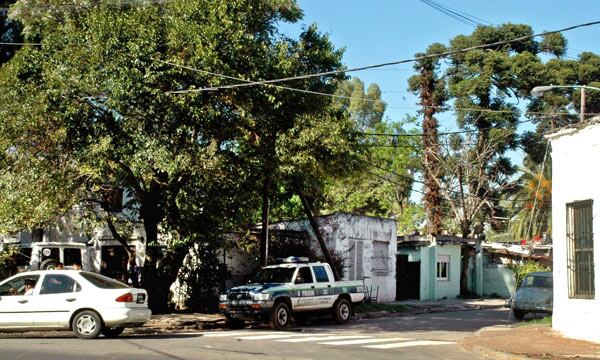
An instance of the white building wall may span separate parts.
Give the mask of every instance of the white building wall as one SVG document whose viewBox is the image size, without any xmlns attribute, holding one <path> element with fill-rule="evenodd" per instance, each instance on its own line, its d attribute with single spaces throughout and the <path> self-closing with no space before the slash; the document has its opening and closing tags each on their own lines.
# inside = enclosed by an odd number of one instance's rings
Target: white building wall
<svg viewBox="0 0 600 360">
<path fill-rule="evenodd" d="M 396 221 L 392 219 L 379 218 L 346 213 L 336 213 L 316 218 L 328 249 L 333 250 L 344 259 L 344 280 L 364 280 L 366 286 L 373 289 L 373 296 L 378 293 L 377 302 L 391 302 L 395 300 L 396 292 L 396 280 L 395 276 L 396 260 Z M 312 243 L 315 251 L 320 254 L 320 247 L 307 219 L 283 223 L 273 224 L 277 228 L 295 230 L 304 230 L 308 232 L 314 241 Z M 387 255 L 381 247 L 383 243 L 387 243 Z M 374 253 L 377 248 L 381 252 L 378 254 Z M 382 254 L 388 259 L 382 261 Z M 379 241 L 379 245 L 374 244 Z"/>
<path fill-rule="evenodd" d="M 600 124 L 594 124 L 580 130 L 564 130 L 560 133 L 549 136 L 552 146 L 553 172 L 552 180 L 553 184 L 552 198 L 553 236 L 554 255 L 553 262 L 554 290 L 553 328 L 569 337 L 596 341 L 600 341 L 600 298 L 598 293 L 600 289 L 600 242 L 598 236 L 600 232 L 600 198 L 600 167 L 598 163 L 600 156 Z M 575 201 L 593 199 L 594 258 L 595 268 L 595 286 L 596 292 L 595 299 L 590 300 L 576 299 L 569 299 L 568 294 L 567 273 L 566 204 Z"/>
</svg>

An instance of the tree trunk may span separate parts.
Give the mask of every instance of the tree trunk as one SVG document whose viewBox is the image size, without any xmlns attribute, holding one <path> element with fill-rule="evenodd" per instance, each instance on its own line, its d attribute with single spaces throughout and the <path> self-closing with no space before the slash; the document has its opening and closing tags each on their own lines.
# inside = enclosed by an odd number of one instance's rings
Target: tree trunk
<svg viewBox="0 0 600 360">
<path fill-rule="evenodd" d="M 468 284 L 468 273 L 470 254 L 470 250 L 469 245 L 465 244 L 461 244 L 461 261 L 460 284 L 460 294 L 464 296 L 469 296 L 470 292 Z M 465 242 L 470 232 L 470 223 L 464 219 L 461 223 L 461 227 L 462 237 Z"/>
<path fill-rule="evenodd" d="M 340 278 L 330 253 L 329 252 L 326 245 L 317 222 L 314 216 L 310 205 L 303 193 L 298 187 L 296 191 L 299 196 L 301 200 L 303 205 L 304 211 L 309 220 L 311 227 L 315 234 L 320 247 L 323 254 L 327 262 L 330 266 L 334 274 L 335 280 L 339 280 Z"/>
<path fill-rule="evenodd" d="M 426 189 L 424 199 L 427 215 L 429 222 L 429 235 L 436 235 L 442 233 L 442 216 L 441 207 L 442 199 L 438 182 L 436 180 L 440 173 L 439 156 L 438 129 L 438 123 L 434 116 L 436 107 L 433 96 L 435 88 L 433 69 L 426 67 L 421 67 L 421 74 L 420 97 L 424 116 L 422 125 L 423 131 L 423 144 L 424 148 L 423 163 Z"/>
<path fill-rule="evenodd" d="M 469 265 L 470 253 L 468 245 L 463 244 L 461 247 L 461 261 L 460 284 L 460 294 L 465 296 L 470 294 L 468 283 L 468 271 Z"/>
<path fill-rule="evenodd" d="M 269 175 L 265 174 L 263 181 L 262 206 L 262 215 L 261 219 L 262 227 L 259 247 L 260 257 L 260 262 L 261 266 L 267 266 L 268 259 L 269 243 L 269 218 L 270 196 L 269 198 L 271 180 Z"/>
<path fill-rule="evenodd" d="M 153 313 L 165 313 L 169 311 L 169 289 L 173 281 L 170 275 L 170 270 L 165 273 L 161 261 L 166 255 L 165 249 L 158 244 L 158 226 L 164 217 L 164 213 L 160 207 L 159 198 L 159 190 L 155 189 L 145 193 L 141 198 L 140 216 L 142 218 L 146 235 L 146 254 L 142 274 L 141 285 L 148 293 L 148 304 Z M 178 271 L 179 267 L 171 271 Z"/>
</svg>

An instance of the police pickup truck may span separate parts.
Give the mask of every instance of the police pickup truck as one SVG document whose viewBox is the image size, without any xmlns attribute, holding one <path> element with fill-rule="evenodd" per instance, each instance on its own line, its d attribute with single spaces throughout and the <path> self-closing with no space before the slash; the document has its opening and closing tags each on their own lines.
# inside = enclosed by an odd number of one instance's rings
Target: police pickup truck
<svg viewBox="0 0 600 360">
<path fill-rule="evenodd" d="M 335 281 L 329 264 L 317 262 L 310 263 L 308 258 L 289 257 L 283 260 L 282 264 L 264 267 L 257 275 L 251 284 L 233 288 L 220 295 L 219 309 L 221 313 L 225 315 L 228 325 L 232 328 L 238 328 L 243 327 L 245 321 L 262 321 L 267 322 L 275 329 L 282 329 L 288 326 L 293 316 L 297 323 L 310 314 L 325 313 L 332 315 L 335 321 L 339 323 L 346 323 L 352 314 L 352 305 L 364 301 L 364 287 L 362 281 Z"/>
</svg>

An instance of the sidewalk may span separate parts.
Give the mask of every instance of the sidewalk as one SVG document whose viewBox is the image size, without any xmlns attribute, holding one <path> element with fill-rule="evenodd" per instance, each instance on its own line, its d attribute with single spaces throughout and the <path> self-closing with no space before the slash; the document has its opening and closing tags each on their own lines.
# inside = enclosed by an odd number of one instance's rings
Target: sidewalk
<svg viewBox="0 0 600 360">
<path fill-rule="evenodd" d="M 444 312 L 453 311 L 476 310 L 487 309 L 502 308 L 505 306 L 506 300 L 502 299 L 491 299 L 488 298 L 484 299 L 454 299 L 431 301 L 422 301 L 414 300 L 395 302 L 394 304 L 406 305 L 413 309 L 419 309 L 425 312 Z"/>
<path fill-rule="evenodd" d="M 406 305 L 408 309 L 401 312 L 375 311 L 357 314 L 355 318 L 374 318 L 396 316 L 403 316 L 419 314 L 441 312 L 462 311 L 495 308 L 499 308 L 504 306 L 504 300 L 494 299 L 481 299 L 471 300 L 453 299 L 451 300 L 429 301 L 418 301 L 414 300 L 392 303 L 394 305 Z M 225 320 L 223 316 L 219 314 L 204 314 L 198 313 L 180 314 L 173 314 L 153 315 L 151 320 L 141 328 L 130 329 L 135 333 L 142 334 L 175 331 L 186 331 L 214 329 L 225 326 Z"/>
<path fill-rule="evenodd" d="M 464 339 L 462 345 L 466 350 L 479 353 L 487 358 L 502 360 L 517 359 L 546 359 L 550 360 L 567 359 L 600 359 L 600 344 L 567 338 L 562 336 L 551 329 L 550 325 L 523 325 L 519 326 L 495 326 L 482 329 L 473 335 Z"/>
</svg>

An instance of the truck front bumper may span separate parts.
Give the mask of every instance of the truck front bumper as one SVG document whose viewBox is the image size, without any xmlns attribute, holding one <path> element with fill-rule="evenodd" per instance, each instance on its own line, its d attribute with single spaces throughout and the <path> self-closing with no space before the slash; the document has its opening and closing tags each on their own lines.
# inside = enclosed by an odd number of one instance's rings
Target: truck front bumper
<svg viewBox="0 0 600 360">
<path fill-rule="evenodd" d="M 242 300 L 238 301 L 221 302 L 219 305 L 219 311 L 228 318 L 237 319 L 242 319 L 248 321 L 259 321 L 266 320 L 271 313 L 271 310 L 273 306 L 273 301 L 247 301 Z"/>
</svg>

